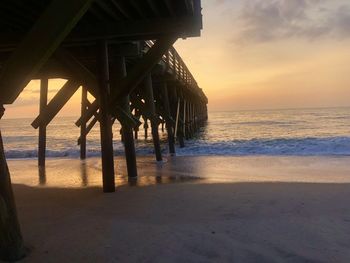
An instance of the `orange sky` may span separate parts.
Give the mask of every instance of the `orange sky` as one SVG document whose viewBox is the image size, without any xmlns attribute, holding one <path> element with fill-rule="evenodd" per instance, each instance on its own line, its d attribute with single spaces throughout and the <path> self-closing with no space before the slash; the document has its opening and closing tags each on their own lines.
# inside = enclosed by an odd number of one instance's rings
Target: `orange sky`
<svg viewBox="0 0 350 263">
<path fill-rule="evenodd" d="M 201 38 L 192 38 L 177 41 L 176 47 L 209 99 L 209 110 L 222 110 L 309 107 L 350 106 L 350 76 L 349 72 L 350 56 L 349 48 L 350 40 L 350 5 L 349 0 L 202 0 L 204 27 Z M 38 112 L 39 81 L 32 81 L 25 90 L 15 104 L 7 107 L 6 117 L 32 117 Z M 80 107 L 79 91 L 59 115 L 78 115 Z M 64 82 L 63 80 L 50 80 L 50 98 Z"/>
<path fill-rule="evenodd" d="M 350 58 L 349 46 L 350 42 L 350 2 L 346 0 L 245 0 L 203 0 L 203 9 L 204 29 L 201 38 L 178 41 L 176 46 L 209 98 L 211 110 L 310 107 L 350 106 L 350 74 L 349 70 Z"/>
</svg>

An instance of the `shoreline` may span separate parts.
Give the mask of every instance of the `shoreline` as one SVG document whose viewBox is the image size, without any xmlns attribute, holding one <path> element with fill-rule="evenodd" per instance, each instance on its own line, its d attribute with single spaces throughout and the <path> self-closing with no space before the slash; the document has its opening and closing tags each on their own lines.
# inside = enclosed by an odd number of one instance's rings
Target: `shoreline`
<svg viewBox="0 0 350 263">
<path fill-rule="evenodd" d="M 117 184 L 116 193 L 102 194 L 100 162 L 98 158 L 88 159 L 85 163 L 78 160 L 47 160 L 45 178 L 41 177 L 36 161 L 9 161 L 19 218 L 26 246 L 32 251 L 22 262 L 161 262 L 294 262 L 333 262 L 346 263 L 350 261 L 350 209 L 348 205 L 350 198 L 350 158 L 291 158 L 243 157 L 237 158 L 179 157 L 171 158 L 160 167 L 152 158 L 140 157 L 137 164 L 140 176 L 138 182 L 127 182 L 124 159 L 116 158 Z M 298 180 L 289 182 L 294 175 Z M 279 178 L 285 179 L 280 183 Z"/>
<path fill-rule="evenodd" d="M 251 156 L 234 157 L 230 156 L 185 156 L 168 157 L 161 163 L 155 161 L 153 156 L 140 156 L 137 160 L 137 165 L 139 172 L 139 178 L 136 185 L 143 186 L 157 184 L 157 180 L 161 178 L 166 182 L 187 181 L 206 183 L 279 182 L 324 183 L 350 183 L 350 157 L 345 156 L 339 157 L 321 157 Z M 9 167 L 13 183 L 18 183 L 30 186 L 40 186 L 76 188 L 83 187 L 101 187 L 102 183 L 101 168 L 101 160 L 97 157 L 84 160 L 67 158 L 48 158 L 45 169 L 38 168 L 36 159 L 16 160 L 8 160 Z M 115 164 L 116 182 L 117 186 L 129 184 L 127 175 L 125 158 L 121 157 L 115 157 Z"/>
</svg>

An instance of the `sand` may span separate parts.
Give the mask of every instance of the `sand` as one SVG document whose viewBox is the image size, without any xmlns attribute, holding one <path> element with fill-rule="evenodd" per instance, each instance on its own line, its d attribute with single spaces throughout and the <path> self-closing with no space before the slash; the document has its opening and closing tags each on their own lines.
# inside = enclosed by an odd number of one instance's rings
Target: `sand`
<svg viewBox="0 0 350 263">
<path fill-rule="evenodd" d="M 98 160 L 88 160 L 84 179 L 78 161 L 66 160 L 53 160 L 48 162 L 45 185 L 37 178 L 38 172 L 33 161 L 9 161 L 15 183 L 14 187 L 20 220 L 26 244 L 33 250 L 23 262 L 350 262 L 350 175 L 349 158 L 235 157 L 186 157 L 187 163 L 180 157 L 172 159 L 162 166 L 158 166 L 148 158 L 140 159 L 142 187 L 130 187 L 123 178 L 124 168 L 120 168 L 119 184 L 124 181 L 125 185 L 118 187 L 115 194 L 103 194 L 96 178 L 99 170 Z M 22 172 L 33 178 L 24 180 L 18 167 L 27 167 Z M 186 175 L 196 179 L 201 173 L 205 179 L 186 180 Z M 61 172 L 57 167 L 62 161 L 66 164 Z M 77 179 L 67 181 L 67 176 Z M 164 177 L 156 179 L 155 174 Z M 212 173 L 211 177 L 203 171 Z M 221 175 L 215 178 L 215 172 Z M 54 176 L 62 178 L 53 180 Z M 244 182 L 245 177 L 250 179 Z"/>
</svg>

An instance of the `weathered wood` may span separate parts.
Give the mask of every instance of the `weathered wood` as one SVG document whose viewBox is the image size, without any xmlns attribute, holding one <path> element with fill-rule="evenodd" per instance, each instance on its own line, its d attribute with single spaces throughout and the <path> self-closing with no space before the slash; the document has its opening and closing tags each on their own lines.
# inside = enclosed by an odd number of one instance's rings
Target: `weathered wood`
<svg viewBox="0 0 350 263">
<path fill-rule="evenodd" d="M 182 114 L 182 109 L 183 109 L 185 104 L 184 100 L 179 98 L 180 99 L 179 116 L 179 124 L 178 135 L 178 139 L 180 147 L 180 148 L 184 148 L 185 147 L 184 138 L 184 130 L 185 126 L 183 117 L 185 117 Z"/>
<path fill-rule="evenodd" d="M 13 103 L 20 93 L 33 77 L 40 69 L 75 26 L 91 5 L 92 0 L 80 0 L 70 1 L 54 0 L 49 5 L 42 15 L 37 21 L 7 62 L 0 76 L 0 90 L 2 103 L 8 104 Z"/>
<path fill-rule="evenodd" d="M 47 181 L 46 178 L 47 180 L 46 175 L 46 168 L 45 166 L 41 166 L 41 168 L 39 165 L 38 169 L 39 181 L 38 179 L 39 185 L 45 186 Z"/>
<path fill-rule="evenodd" d="M 93 116 L 95 117 L 91 120 L 86 129 L 86 134 L 89 134 L 92 129 L 99 120 L 99 117 L 95 116 Z"/>
<path fill-rule="evenodd" d="M 99 49 L 97 61 L 98 61 L 98 83 L 99 88 L 100 122 L 101 147 L 102 155 L 102 165 L 103 187 L 103 192 L 114 192 L 115 190 L 114 160 L 113 151 L 112 128 L 112 119 L 109 113 L 108 107 L 108 103 L 110 94 L 109 79 L 108 47 L 106 41 L 102 40 L 98 44 Z"/>
<path fill-rule="evenodd" d="M 97 98 L 96 100 L 92 102 L 92 103 L 88 105 L 87 110 L 84 115 L 85 116 L 81 116 L 76 122 L 76 126 L 80 127 L 81 123 L 82 125 L 83 117 L 86 120 L 88 120 L 93 116 L 97 114 L 96 112 L 99 108 L 99 102 Z"/>
<path fill-rule="evenodd" d="M 144 137 L 146 141 L 148 138 L 148 131 L 149 125 L 148 127 L 148 122 L 147 118 L 144 118 L 144 126 L 143 124 L 144 130 Z"/>
<path fill-rule="evenodd" d="M 66 68 L 69 73 L 71 74 L 71 78 L 79 81 L 81 85 L 86 86 L 89 92 L 96 98 L 98 97 L 99 93 L 98 82 L 94 73 L 93 73 L 74 56 L 69 52 L 62 48 L 58 48 L 53 57 L 59 63 Z M 90 119 L 92 115 L 91 116 L 86 119 Z M 98 109 L 96 107 L 95 111 Z"/>
<path fill-rule="evenodd" d="M 0 260 L 13 261 L 19 260 L 25 256 L 25 249 L 23 244 L 23 240 L 17 215 L 14 196 L 12 189 L 10 175 L 7 164 L 4 152 L 4 149 L 1 132 L 0 130 Z M 3 115 L 3 108 L 0 104 L 0 120 Z"/>
<path fill-rule="evenodd" d="M 86 159 L 86 140 L 87 132 L 86 121 L 84 118 L 83 121 L 80 127 L 80 159 L 82 160 Z M 85 116 L 85 113 L 87 109 L 87 91 L 86 87 L 83 86 L 82 88 L 81 107 L 81 116 Z"/>
<path fill-rule="evenodd" d="M 123 78 L 118 81 L 118 89 L 113 89 L 111 92 L 111 101 L 109 105 L 110 107 L 111 113 L 115 116 L 118 111 L 118 100 L 123 97 L 128 96 L 131 92 L 142 80 L 152 69 L 155 64 L 160 60 L 163 55 L 172 44 L 176 41 L 176 37 L 166 37 L 157 41 L 154 45 L 137 63 L 130 71 L 127 76 Z M 89 83 L 89 86 L 94 86 L 93 82 L 94 76 L 82 65 L 73 57 L 63 50 L 61 49 L 54 55 L 58 60 L 70 67 L 75 71 L 75 74 L 81 76 L 81 79 L 87 78 L 86 82 Z M 86 114 L 86 118 L 90 119 L 97 110 L 99 106 L 97 102 L 96 102 L 89 108 Z M 76 123 L 77 126 L 79 126 L 81 122 L 81 117 Z"/>
<path fill-rule="evenodd" d="M 68 80 L 65 84 L 51 100 L 43 110 L 39 115 L 32 123 L 31 125 L 36 129 L 40 126 L 47 126 L 63 107 L 79 88 L 80 83 L 73 80 Z"/>
<path fill-rule="evenodd" d="M 137 127 L 134 128 L 134 133 L 135 135 L 134 136 L 135 140 L 138 140 L 138 136 L 139 128 Z"/>
<path fill-rule="evenodd" d="M 129 177 L 137 177 L 136 153 L 135 148 L 133 133 L 133 128 L 128 123 L 121 120 L 123 140 L 124 144 L 125 154 L 127 165 L 127 171 Z M 118 89 L 118 80 L 125 77 L 127 74 L 126 70 L 125 57 L 115 57 L 112 69 L 111 84 L 111 90 Z M 131 115 L 130 102 L 129 96 L 125 96 L 119 99 L 118 104 L 125 113 Z"/>
<path fill-rule="evenodd" d="M 166 122 L 166 126 L 168 135 L 168 139 L 169 151 L 171 155 L 175 155 L 175 144 L 173 119 L 171 117 L 171 112 L 170 108 L 168 90 L 167 83 L 164 81 L 160 83 L 160 91 L 161 91 L 165 117 Z"/>
<path fill-rule="evenodd" d="M 180 115 L 180 107 L 181 103 L 180 98 L 178 100 L 176 114 L 175 128 L 174 135 L 175 133 L 175 138 L 179 137 L 178 136 L 179 121 Z"/>
<path fill-rule="evenodd" d="M 199 36 L 200 34 L 200 30 L 196 23 L 197 18 L 189 17 L 183 17 L 182 19 L 174 18 L 155 19 L 133 20 L 120 21 L 108 24 L 102 23 L 97 23 L 84 28 L 80 27 L 75 34 L 67 38 L 67 42 L 89 40 L 103 37 L 109 39 L 136 39 L 141 40 L 156 39 L 171 34 L 177 35 L 178 37 Z"/>
<path fill-rule="evenodd" d="M 188 117 L 187 115 L 188 119 L 188 133 L 190 140 L 193 136 L 192 125 L 192 105 L 191 101 L 189 101 L 188 106 Z"/>
<path fill-rule="evenodd" d="M 157 162 L 158 161 L 162 161 L 162 157 L 158 129 L 159 123 L 158 119 L 156 115 L 156 109 L 154 101 L 153 89 L 152 80 L 151 74 L 148 74 L 144 80 L 143 92 L 144 96 L 146 107 L 151 116 L 151 120 L 150 118 L 151 124 L 152 136 L 154 148 L 155 153 Z"/>
<path fill-rule="evenodd" d="M 136 128 L 139 124 L 137 119 L 132 116 L 131 113 L 128 113 L 120 107 L 119 106 L 119 111 L 116 113 L 117 117 L 113 117 L 112 119 L 112 123 L 114 123 L 117 118 L 120 122 L 122 122 L 127 126 L 132 128 Z M 88 135 L 96 123 L 99 119 L 99 112 L 95 112 L 94 114 L 93 112 L 93 118 L 88 125 L 86 129 L 86 135 Z M 82 123 L 82 118 L 80 118 L 75 124 L 79 123 L 80 124 L 76 126 L 80 126 Z M 92 104 L 88 102 L 87 101 L 88 109 L 89 110 Z M 78 140 L 78 145 L 80 145 L 80 136 Z M 88 113 L 83 116 L 88 117 Z"/>
<path fill-rule="evenodd" d="M 187 128 L 186 130 L 187 124 L 187 102 L 184 98 L 183 103 L 184 107 L 183 108 L 183 135 L 187 140 Z"/>
<path fill-rule="evenodd" d="M 38 165 L 42 167 L 45 166 L 46 154 L 46 124 L 41 124 L 39 127 L 39 132 L 38 153 Z M 43 78 L 42 80 L 41 78 L 40 93 L 40 104 L 39 109 L 40 115 L 46 114 L 45 113 L 48 96 L 48 80 L 47 78 Z"/>
<path fill-rule="evenodd" d="M 120 80 L 117 90 L 113 90 L 111 95 L 111 99 L 110 106 L 112 114 L 113 114 L 117 111 L 116 106 L 116 102 L 121 98 L 130 94 L 131 91 L 135 89 L 137 85 L 141 82 L 148 73 L 150 73 L 155 64 L 159 61 L 169 48 L 176 41 L 177 37 L 171 36 L 157 40 L 156 42 L 152 47 L 137 63 L 130 71 L 126 77 Z"/>
<path fill-rule="evenodd" d="M 162 118 L 161 125 L 161 130 L 164 134 L 165 130 L 164 128 L 165 124 L 164 126 L 165 123 L 163 119 Z"/>
</svg>

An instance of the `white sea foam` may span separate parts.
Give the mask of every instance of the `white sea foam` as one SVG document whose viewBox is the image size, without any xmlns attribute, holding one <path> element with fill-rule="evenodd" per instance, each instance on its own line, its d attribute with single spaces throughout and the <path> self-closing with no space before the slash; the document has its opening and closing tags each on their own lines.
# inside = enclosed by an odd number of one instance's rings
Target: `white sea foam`
<svg viewBox="0 0 350 263">
<path fill-rule="evenodd" d="M 336 109 L 286 110 L 278 111 L 252 111 L 230 112 L 210 112 L 208 123 L 195 138 L 186 142 L 186 148 L 177 148 L 177 154 L 182 156 L 191 155 L 292 155 L 302 156 L 350 155 L 350 109 L 346 108 Z M 1 120 L 1 126 L 7 158 L 37 158 L 37 131 L 30 126 L 31 119 L 9 120 Z M 48 126 L 47 137 L 47 157 L 79 158 L 79 148 L 77 141 L 79 129 L 73 125 L 76 118 L 58 118 Z M 98 126 L 91 131 L 88 137 L 88 156 L 100 156 L 99 133 Z M 148 155 L 153 154 L 153 147 L 152 140 L 143 140 L 143 133 L 141 128 L 136 146 L 138 155 Z M 114 147 L 116 155 L 123 155 L 124 152 L 119 133 L 120 126 L 114 125 Z M 166 133 L 160 131 L 163 153 L 167 153 Z"/>
</svg>

